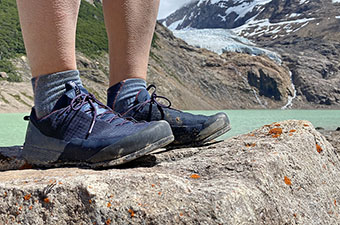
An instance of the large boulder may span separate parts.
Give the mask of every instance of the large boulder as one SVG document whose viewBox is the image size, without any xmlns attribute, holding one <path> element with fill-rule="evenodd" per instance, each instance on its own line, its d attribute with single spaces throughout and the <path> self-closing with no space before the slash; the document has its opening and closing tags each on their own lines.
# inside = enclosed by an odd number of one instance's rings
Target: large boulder
<svg viewBox="0 0 340 225">
<path fill-rule="evenodd" d="M 306 121 L 286 121 L 265 126 L 248 134 L 238 136 L 222 142 L 197 148 L 187 148 L 168 150 L 163 149 L 123 167 L 105 170 L 96 170 L 73 168 L 62 168 L 43 170 L 36 169 L 16 170 L 2 172 L 0 176 L 0 223 L 6 224 L 164 224 L 339 224 L 340 180 L 340 164 L 339 157 L 329 142 Z M 28 168 L 28 165 L 22 166 L 23 160 L 5 157 L 3 152 L 2 164 L 16 159 L 19 167 Z M 20 148 L 16 148 L 16 154 L 20 154 Z"/>
</svg>

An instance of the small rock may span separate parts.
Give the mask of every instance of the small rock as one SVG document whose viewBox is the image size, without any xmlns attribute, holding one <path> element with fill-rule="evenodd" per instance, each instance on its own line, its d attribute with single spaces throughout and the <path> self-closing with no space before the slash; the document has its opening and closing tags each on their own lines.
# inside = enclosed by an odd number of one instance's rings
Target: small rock
<svg viewBox="0 0 340 225">
<path fill-rule="evenodd" d="M 0 78 L 2 78 L 7 79 L 8 78 L 8 74 L 5 72 L 0 72 Z"/>
<path fill-rule="evenodd" d="M 317 127 L 314 129 L 319 130 L 326 130 L 322 127 Z"/>
<path fill-rule="evenodd" d="M 340 131 L 340 127 L 339 126 L 336 130 L 336 131 Z"/>
</svg>

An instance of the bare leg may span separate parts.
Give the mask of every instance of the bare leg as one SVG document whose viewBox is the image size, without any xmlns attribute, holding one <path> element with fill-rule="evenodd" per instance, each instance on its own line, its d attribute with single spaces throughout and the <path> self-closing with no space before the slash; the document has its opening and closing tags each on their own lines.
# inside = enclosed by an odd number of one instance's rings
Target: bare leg
<svg viewBox="0 0 340 225">
<path fill-rule="evenodd" d="M 63 71 L 76 69 L 75 48 L 75 41 L 77 18 L 80 4 L 80 0 L 17 0 L 17 2 L 22 30 L 27 54 L 30 64 L 33 77 Z"/>
<path fill-rule="evenodd" d="M 159 4 L 159 0 L 103 0 L 104 17 L 109 40 L 110 66 L 110 86 L 129 78 L 137 78 L 146 79 L 149 53 L 157 16 Z"/>
</svg>

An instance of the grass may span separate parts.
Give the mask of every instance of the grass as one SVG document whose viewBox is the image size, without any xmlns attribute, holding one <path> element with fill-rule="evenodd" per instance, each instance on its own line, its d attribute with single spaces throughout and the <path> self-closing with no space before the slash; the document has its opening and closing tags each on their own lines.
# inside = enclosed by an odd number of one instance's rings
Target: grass
<svg viewBox="0 0 340 225">
<path fill-rule="evenodd" d="M 5 72 L 9 75 L 8 81 L 17 82 L 22 81 L 21 77 L 15 72 L 16 68 L 11 64 L 10 59 L 26 54 L 21 31 L 17 8 L 15 0 L 0 0 L 0 72 Z M 77 27 L 76 48 L 79 51 L 90 57 L 94 58 L 103 54 L 103 53 L 108 51 L 108 44 L 101 4 L 97 3 L 93 5 L 83 0 L 82 1 L 80 8 Z"/>
</svg>

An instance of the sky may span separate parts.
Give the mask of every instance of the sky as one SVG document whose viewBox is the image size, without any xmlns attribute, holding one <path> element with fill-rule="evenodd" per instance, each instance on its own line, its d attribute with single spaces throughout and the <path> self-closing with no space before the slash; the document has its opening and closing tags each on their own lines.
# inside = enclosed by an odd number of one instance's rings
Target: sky
<svg viewBox="0 0 340 225">
<path fill-rule="evenodd" d="M 160 19 L 164 18 L 188 2 L 193 1 L 191 0 L 160 0 L 160 7 L 159 12 L 158 19 Z"/>
</svg>

